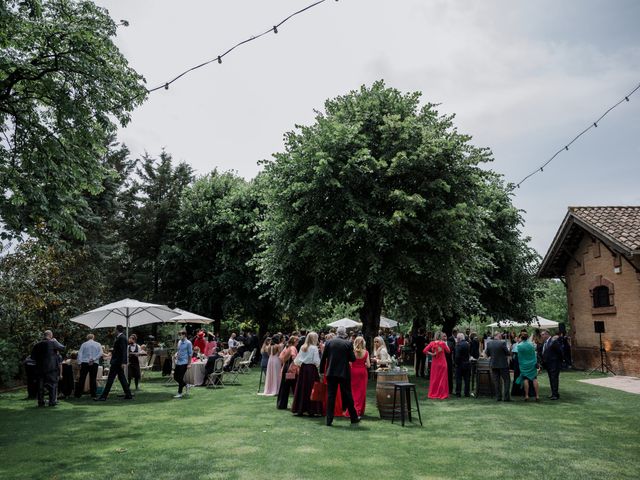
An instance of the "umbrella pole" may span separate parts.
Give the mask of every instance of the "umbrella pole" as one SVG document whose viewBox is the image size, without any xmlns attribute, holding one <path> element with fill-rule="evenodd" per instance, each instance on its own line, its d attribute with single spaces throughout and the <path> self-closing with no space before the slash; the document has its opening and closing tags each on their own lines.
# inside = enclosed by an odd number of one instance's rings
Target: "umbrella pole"
<svg viewBox="0 0 640 480">
<path fill-rule="evenodd" d="M 129 324 L 130 320 L 129 309 L 128 307 L 126 310 L 127 315 L 126 316 L 126 341 L 127 345 L 126 349 L 127 355 L 127 361 L 125 369 L 125 377 L 128 383 L 129 379 L 128 377 L 129 355 L 129 348 L 128 344 L 129 334 Z"/>
</svg>

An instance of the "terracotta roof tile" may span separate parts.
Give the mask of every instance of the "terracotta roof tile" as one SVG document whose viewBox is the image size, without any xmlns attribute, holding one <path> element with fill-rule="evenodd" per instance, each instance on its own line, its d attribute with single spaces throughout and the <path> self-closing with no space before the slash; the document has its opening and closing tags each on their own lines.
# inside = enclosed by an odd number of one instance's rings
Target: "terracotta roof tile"
<svg viewBox="0 0 640 480">
<path fill-rule="evenodd" d="M 604 233 L 620 243 L 630 250 L 640 250 L 640 206 L 611 206 L 607 207 L 569 207 L 569 211 L 576 217 L 596 229 Z"/>
</svg>

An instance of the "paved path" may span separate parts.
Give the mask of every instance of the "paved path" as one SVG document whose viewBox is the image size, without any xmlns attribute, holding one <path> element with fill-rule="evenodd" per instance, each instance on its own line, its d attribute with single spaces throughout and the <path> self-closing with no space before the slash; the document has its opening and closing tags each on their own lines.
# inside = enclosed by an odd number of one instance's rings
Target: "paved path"
<svg viewBox="0 0 640 480">
<path fill-rule="evenodd" d="M 625 376 L 610 376 L 610 377 L 587 380 L 579 380 L 582 382 L 604 387 L 620 390 L 631 393 L 640 394 L 640 378 Z"/>
</svg>

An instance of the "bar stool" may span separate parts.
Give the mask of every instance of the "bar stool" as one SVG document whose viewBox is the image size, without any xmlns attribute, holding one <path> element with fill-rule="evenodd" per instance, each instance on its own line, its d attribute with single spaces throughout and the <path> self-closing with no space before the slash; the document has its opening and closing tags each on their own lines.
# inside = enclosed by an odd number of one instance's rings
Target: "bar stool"
<svg viewBox="0 0 640 480">
<path fill-rule="evenodd" d="M 413 391 L 414 397 L 419 418 L 420 424 L 422 426 L 422 422 L 415 384 L 406 382 L 394 382 L 394 397 L 392 415 L 392 423 L 394 423 L 396 411 L 396 401 L 397 393 L 400 392 L 400 407 L 401 421 L 403 428 L 405 423 L 405 410 L 409 421 L 412 422 L 412 418 L 411 413 L 412 409 L 411 404 L 411 391 Z"/>
</svg>

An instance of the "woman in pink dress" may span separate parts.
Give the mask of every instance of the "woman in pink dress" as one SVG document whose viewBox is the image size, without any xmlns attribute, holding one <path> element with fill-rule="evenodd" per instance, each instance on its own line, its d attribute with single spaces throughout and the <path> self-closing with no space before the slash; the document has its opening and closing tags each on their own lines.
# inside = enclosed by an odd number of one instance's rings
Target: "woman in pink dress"
<svg viewBox="0 0 640 480">
<path fill-rule="evenodd" d="M 351 365 L 351 385 L 354 404 L 358 417 L 363 416 L 365 411 L 368 379 L 368 370 L 370 366 L 369 354 L 366 349 L 365 339 L 359 335 L 354 341 L 354 351 L 356 359 Z"/>
<path fill-rule="evenodd" d="M 435 336 L 435 340 L 428 344 L 423 351 L 426 355 L 430 355 L 432 358 L 428 396 L 431 399 L 444 399 L 448 398 L 449 392 L 447 364 L 445 354 L 451 352 L 445 341 L 441 341 L 443 336 L 442 332 L 437 332 Z"/>
<path fill-rule="evenodd" d="M 277 335 L 272 338 L 272 344 L 270 347 L 270 354 L 266 374 L 263 395 L 272 396 L 277 395 L 279 390 L 281 377 L 281 362 L 279 357 L 282 347 L 280 343 L 280 339 Z"/>
</svg>

